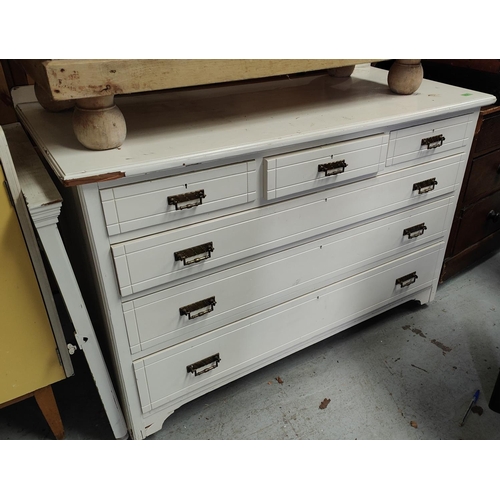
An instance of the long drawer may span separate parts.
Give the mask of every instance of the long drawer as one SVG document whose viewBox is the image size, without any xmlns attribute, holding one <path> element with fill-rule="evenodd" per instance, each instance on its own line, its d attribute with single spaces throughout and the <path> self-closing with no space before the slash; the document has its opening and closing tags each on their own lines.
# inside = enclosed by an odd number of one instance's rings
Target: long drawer
<svg viewBox="0 0 500 500">
<path fill-rule="evenodd" d="M 238 214 L 220 218 L 111 246 L 121 295 L 125 296 L 223 265 L 291 244 L 354 224 L 442 196 L 454 191 L 460 166 L 465 156 L 462 154 L 387 174 L 280 204 L 251 210 Z"/>
<path fill-rule="evenodd" d="M 252 160 L 235 164 L 222 166 L 202 171 L 167 177 L 99 190 L 108 234 L 113 235 L 180 219 L 185 220 L 194 215 L 202 214 L 252 201 L 256 199 L 256 162 Z"/>
<path fill-rule="evenodd" d="M 124 303 L 123 308 L 129 341 L 132 355 L 159 345 L 164 348 L 207 332 L 318 288 L 345 278 L 355 272 L 361 272 L 402 252 L 411 252 L 444 236 L 446 223 L 452 198 L 446 198 L 427 205 L 424 210 L 420 207 L 324 238 L 223 271 Z"/>
<path fill-rule="evenodd" d="M 383 169 L 387 152 L 388 134 L 378 134 L 372 136 L 304 150 L 264 158 L 265 197 L 269 200 L 303 192 L 307 190 L 324 188 L 376 174 Z"/>
<path fill-rule="evenodd" d="M 187 392 L 200 394 L 204 387 L 222 385 L 228 376 L 271 357 L 291 351 L 292 347 L 346 322 L 353 318 L 358 318 L 433 284 L 443 242 L 387 264 L 303 296 L 279 306 L 205 335 L 143 358 L 133 363 L 142 409 L 144 413 L 186 396 Z"/>
</svg>

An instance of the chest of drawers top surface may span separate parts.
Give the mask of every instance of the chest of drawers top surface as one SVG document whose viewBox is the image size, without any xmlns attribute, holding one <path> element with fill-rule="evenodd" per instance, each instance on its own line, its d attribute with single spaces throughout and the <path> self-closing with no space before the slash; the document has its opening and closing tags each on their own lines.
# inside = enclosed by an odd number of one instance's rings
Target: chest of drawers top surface
<svg viewBox="0 0 500 500">
<path fill-rule="evenodd" d="M 272 81 L 176 91 L 140 96 L 122 96 L 116 100 L 127 121 L 127 141 L 119 148 L 106 151 L 89 151 L 79 144 L 72 131 L 70 112 L 48 113 L 34 100 L 14 90 L 19 117 L 41 148 L 58 177 L 64 184 L 78 184 L 155 172 L 160 173 L 202 162 L 216 161 L 294 145 L 299 141 L 305 143 L 358 134 L 366 130 L 382 130 L 420 120 L 430 120 L 451 113 L 465 112 L 495 102 L 490 95 L 425 80 L 415 94 L 407 96 L 394 95 L 387 87 L 387 71 L 365 65 L 357 67 L 350 78 L 334 78 L 327 75 L 308 76 Z"/>
</svg>

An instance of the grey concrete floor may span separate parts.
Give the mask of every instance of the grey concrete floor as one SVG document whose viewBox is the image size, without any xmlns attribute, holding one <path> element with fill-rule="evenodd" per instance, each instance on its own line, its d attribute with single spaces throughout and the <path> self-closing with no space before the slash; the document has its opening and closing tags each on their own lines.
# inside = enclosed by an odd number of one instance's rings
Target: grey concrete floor
<svg viewBox="0 0 500 500">
<path fill-rule="evenodd" d="M 288 357 L 183 406 L 165 421 L 162 430 L 147 439 L 152 440 L 495 440 L 500 438 L 500 414 L 489 409 L 488 404 L 500 366 L 500 252 L 441 285 L 433 302 L 425 306 L 410 302 Z M 76 376 L 53 385 L 65 429 L 66 440 L 113 440 L 113 435 L 81 351 L 74 356 Z M 0 411 L 0 440 L 54 440 L 32 397 Z M 470 414 L 464 426 L 459 426 L 474 393 L 479 388 L 478 412 Z M 330 400 L 325 409 L 319 409 L 325 399 Z"/>
</svg>

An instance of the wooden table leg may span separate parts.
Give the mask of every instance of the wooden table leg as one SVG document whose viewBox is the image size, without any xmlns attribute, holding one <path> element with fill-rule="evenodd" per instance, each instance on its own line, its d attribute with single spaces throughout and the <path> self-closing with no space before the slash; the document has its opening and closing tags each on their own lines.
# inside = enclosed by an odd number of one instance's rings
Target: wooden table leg
<svg viewBox="0 0 500 500">
<path fill-rule="evenodd" d="M 103 150 L 112 149 L 120 146 L 124 142 L 126 135 L 126 124 L 123 115 L 119 109 L 114 103 L 114 96 L 102 96 L 104 97 L 83 98 L 75 101 L 75 108 L 73 118 L 73 126 L 75 134 L 80 143 L 86 147 L 93 150 Z"/>
<path fill-rule="evenodd" d="M 64 439 L 64 430 L 62 422 L 51 385 L 38 390 L 34 391 L 33 395 L 44 417 L 52 431 L 56 439 Z"/>
<path fill-rule="evenodd" d="M 405 95 L 413 94 L 421 85 L 423 78 L 423 70 L 420 59 L 401 59 L 394 62 L 389 70 L 388 79 L 389 88 L 395 93 Z"/>
</svg>

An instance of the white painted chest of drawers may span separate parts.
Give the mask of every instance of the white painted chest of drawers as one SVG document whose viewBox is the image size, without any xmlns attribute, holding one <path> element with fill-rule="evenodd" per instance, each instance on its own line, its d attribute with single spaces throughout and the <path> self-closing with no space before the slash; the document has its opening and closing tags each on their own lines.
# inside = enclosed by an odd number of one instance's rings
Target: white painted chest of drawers
<svg viewBox="0 0 500 500">
<path fill-rule="evenodd" d="M 480 107 L 495 101 L 492 96 L 426 81 L 413 96 L 398 96 L 386 89 L 387 72 L 362 65 L 346 80 L 323 75 L 205 89 L 194 89 L 140 97 L 123 97 L 119 104 L 129 127 L 126 143 L 119 149 L 96 152 L 85 150 L 73 138 L 69 114 L 50 115 L 34 102 L 19 102 L 18 115 L 63 186 L 70 186 L 63 193 L 73 233 L 86 239 L 89 257 L 76 253 L 73 262 L 76 267 L 88 259 L 94 277 L 81 287 L 99 300 L 100 312 L 93 317 L 108 341 L 118 390 L 131 436 L 139 440 L 159 430 L 168 416 L 182 404 L 250 372 L 410 299 L 428 302 L 434 298 L 451 223 Z"/>
</svg>

